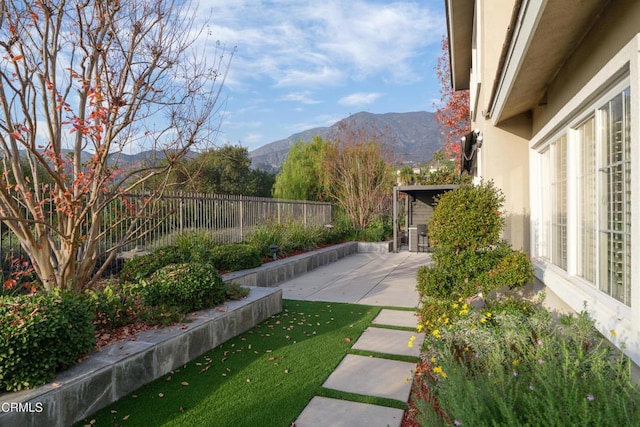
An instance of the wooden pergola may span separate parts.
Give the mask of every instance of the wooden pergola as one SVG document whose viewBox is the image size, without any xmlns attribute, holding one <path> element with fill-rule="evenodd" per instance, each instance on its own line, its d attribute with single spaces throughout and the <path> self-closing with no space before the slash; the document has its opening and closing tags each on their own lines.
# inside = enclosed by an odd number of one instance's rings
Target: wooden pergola
<svg viewBox="0 0 640 427">
<path fill-rule="evenodd" d="M 437 197 L 442 194 L 458 187 L 458 185 L 452 184 L 444 185 L 413 185 L 395 186 L 393 190 L 393 252 L 399 252 L 398 230 L 399 232 L 398 222 L 399 194 L 403 193 L 406 195 L 404 208 L 405 219 L 404 223 L 407 231 L 409 251 L 419 251 L 428 249 L 428 240 L 426 236 L 426 226 L 431 218 Z"/>
</svg>

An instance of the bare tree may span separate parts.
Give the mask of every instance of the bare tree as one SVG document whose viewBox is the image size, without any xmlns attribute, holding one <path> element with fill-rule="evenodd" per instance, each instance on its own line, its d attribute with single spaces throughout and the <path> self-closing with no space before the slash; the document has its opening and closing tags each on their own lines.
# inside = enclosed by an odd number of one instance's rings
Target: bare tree
<svg viewBox="0 0 640 427">
<path fill-rule="evenodd" d="M 70 288 L 78 290 L 90 283 L 149 216 L 150 208 L 165 188 L 158 184 L 143 201 L 134 204 L 126 196 L 128 191 L 161 174 L 166 174 L 190 148 L 211 140 L 220 122 L 214 117 L 218 111 L 220 93 L 233 53 L 219 44 L 208 46 L 206 28 L 196 26 L 195 7 L 176 0 L 97 1 L 81 0 L 5 0 L 0 3 L 0 158 L 3 173 L 0 188 L 0 219 L 15 233 L 45 288 Z M 124 172 L 119 169 L 120 155 L 132 146 L 164 152 L 168 160 Z M 111 222 L 109 227 L 127 226 L 119 241 L 108 247 L 100 248 L 101 237 L 106 233 L 104 215 L 108 206 L 118 201 L 126 206 L 128 215 Z"/>
<path fill-rule="evenodd" d="M 326 188 L 330 196 L 346 213 L 356 228 L 361 230 L 366 228 L 378 215 L 390 213 L 392 197 L 393 176 L 392 165 L 393 151 L 391 145 L 378 130 L 373 127 L 356 126 L 352 121 L 345 121 L 339 126 L 338 130 L 331 138 L 332 143 L 327 147 L 327 153 L 324 157 L 327 180 Z"/>
</svg>

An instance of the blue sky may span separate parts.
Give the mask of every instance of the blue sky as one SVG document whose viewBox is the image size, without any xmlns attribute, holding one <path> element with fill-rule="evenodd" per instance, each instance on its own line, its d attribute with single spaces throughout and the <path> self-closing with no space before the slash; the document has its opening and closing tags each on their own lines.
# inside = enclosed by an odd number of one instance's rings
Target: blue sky
<svg viewBox="0 0 640 427">
<path fill-rule="evenodd" d="M 404 1 L 352 0 L 200 0 L 201 16 L 209 16 L 209 30 L 212 37 L 229 47 L 238 46 L 224 88 L 225 103 L 222 122 L 217 144 L 239 144 L 251 150 L 310 128 L 330 125 L 361 110 L 376 113 L 422 111 L 433 111 L 439 95 L 439 84 L 434 71 L 442 37 L 446 31 L 443 0 Z"/>
</svg>

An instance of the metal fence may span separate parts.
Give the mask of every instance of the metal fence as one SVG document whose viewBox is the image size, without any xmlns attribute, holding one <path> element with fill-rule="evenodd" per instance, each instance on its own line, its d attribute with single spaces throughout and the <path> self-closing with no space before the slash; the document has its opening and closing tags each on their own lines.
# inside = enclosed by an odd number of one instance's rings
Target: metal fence
<svg viewBox="0 0 640 427">
<path fill-rule="evenodd" d="M 105 250 L 121 243 L 132 221 L 137 221 L 138 226 L 134 234 L 127 240 L 118 252 L 136 250 L 151 250 L 163 245 L 172 244 L 178 235 L 191 232 L 206 233 L 217 243 L 230 243 L 243 241 L 255 226 L 272 223 L 300 222 L 309 225 L 326 225 L 332 221 L 332 207 L 330 203 L 287 200 L 236 195 L 190 194 L 182 193 L 166 193 L 158 202 L 149 204 L 145 209 L 137 211 L 133 219 L 127 211 L 127 204 L 120 200 L 115 201 L 105 209 L 101 225 L 105 233 L 100 246 Z M 4 261 L 2 270 L 6 270 L 8 260 L 24 257 L 17 239 L 4 223 L 0 223 L 0 260 Z M 127 202 L 132 205 L 139 205 L 147 196 L 143 193 L 132 193 L 125 196 Z"/>
<path fill-rule="evenodd" d="M 332 208 L 330 203 L 298 201 L 235 195 L 219 195 L 171 193 L 164 195 L 160 202 L 150 207 L 154 212 L 140 213 L 148 218 L 134 235 L 130 243 L 124 246 L 122 250 L 129 250 L 135 247 L 149 249 L 172 243 L 177 235 L 191 232 L 206 233 L 217 243 L 231 243 L 243 241 L 255 226 L 271 223 L 281 224 L 294 221 L 309 225 L 323 226 L 331 222 Z M 112 244 L 118 236 L 120 230 L 113 230 L 111 241 L 107 240 L 104 244 Z M 126 196 L 131 199 L 144 198 L 144 194 L 131 194 Z M 118 217 L 110 214 L 111 219 Z M 127 223 L 122 223 L 122 227 L 126 227 Z"/>
</svg>

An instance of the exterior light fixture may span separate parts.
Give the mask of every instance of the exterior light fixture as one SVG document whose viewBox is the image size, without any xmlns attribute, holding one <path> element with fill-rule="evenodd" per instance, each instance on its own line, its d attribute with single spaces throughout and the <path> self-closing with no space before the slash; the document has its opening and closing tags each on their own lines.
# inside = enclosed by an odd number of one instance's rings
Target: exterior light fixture
<svg viewBox="0 0 640 427">
<path fill-rule="evenodd" d="M 269 246 L 269 248 L 272 252 L 272 254 L 273 260 L 277 260 L 277 255 L 278 245 L 274 243 Z"/>
</svg>

